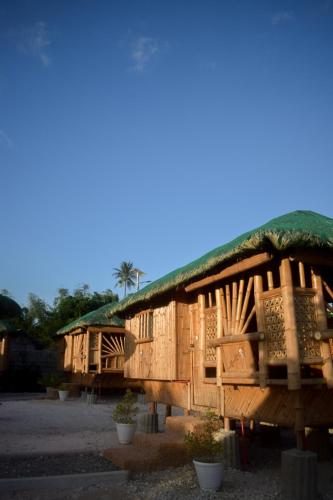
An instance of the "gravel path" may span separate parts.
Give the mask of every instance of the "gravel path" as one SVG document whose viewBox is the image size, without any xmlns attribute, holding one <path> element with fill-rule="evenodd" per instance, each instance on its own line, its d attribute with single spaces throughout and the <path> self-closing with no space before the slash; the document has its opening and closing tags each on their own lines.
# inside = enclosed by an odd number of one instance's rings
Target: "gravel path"
<svg viewBox="0 0 333 500">
<path fill-rule="evenodd" d="M 30 400 L 26 397 L 19 400 L 0 396 L 0 423 L 2 430 L 0 453 L 0 478 L 13 477 L 49 475 L 68 473 L 101 472 L 111 470 L 114 466 L 99 454 L 102 450 L 109 447 L 111 442 L 118 446 L 111 417 L 112 410 L 118 399 L 114 398 L 89 406 L 77 400 L 64 403 L 37 399 Z M 209 493 L 200 491 L 192 465 L 139 475 L 132 478 L 126 485 L 110 487 L 97 484 L 87 488 L 33 492 L 24 491 L 8 494 L 0 494 L 2 500 L 192 500 L 196 499 L 251 500 L 267 500 L 280 499 L 280 450 L 263 448 L 257 443 L 252 448 L 250 459 L 251 464 L 246 471 L 226 469 L 222 490 L 216 493 Z M 333 500 L 333 461 L 318 464 L 320 500 Z M 159 411 L 163 417 L 163 406 Z"/>
</svg>

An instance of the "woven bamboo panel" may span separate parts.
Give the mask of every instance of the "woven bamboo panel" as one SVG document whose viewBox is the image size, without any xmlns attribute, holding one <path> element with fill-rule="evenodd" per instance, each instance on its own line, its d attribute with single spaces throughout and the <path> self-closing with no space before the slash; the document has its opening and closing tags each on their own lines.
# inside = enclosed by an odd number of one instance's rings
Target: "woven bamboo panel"
<svg viewBox="0 0 333 500">
<path fill-rule="evenodd" d="M 216 347 L 207 347 L 208 341 L 213 340 L 217 338 L 217 314 L 216 307 L 212 307 L 205 310 L 205 353 L 204 358 L 205 356 L 205 362 L 216 362 Z"/>
<path fill-rule="evenodd" d="M 284 318 L 284 308 L 281 294 L 264 294 L 263 303 L 264 316 L 266 340 L 267 357 L 268 361 L 286 360 L 287 356 L 286 345 Z"/>
<path fill-rule="evenodd" d="M 318 330 L 315 311 L 314 298 L 314 294 L 308 293 L 297 293 L 295 296 L 295 308 L 298 340 L 299 344 L 300 358 L 301 362 L 309 358 L 319 357 L 321 356 L 319 343 L 311 338 L 313 333 Z"/>
</svg>

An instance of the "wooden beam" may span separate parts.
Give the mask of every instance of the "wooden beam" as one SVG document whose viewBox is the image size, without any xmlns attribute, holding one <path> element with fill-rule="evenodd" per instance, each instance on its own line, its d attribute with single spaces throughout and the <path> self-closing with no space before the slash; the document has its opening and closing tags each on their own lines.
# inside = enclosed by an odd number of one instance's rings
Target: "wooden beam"
<svg viewBox="0 0 333 500">
<path fill-rule="evenodd" d="M 264 264 L 272 260 L 273 256 L 267 252 L 265 252 L 246 258 L 228 267 L 219 273 L 209 276 L 200 280 L 196 282 L 192 283 L 185 287 L 185 290 L 187 293 L 202 287 L 204 287 L 222 279 L 226 278 L 245 271 Z"/>
<path fill-rule="evenodd" d="M 266 335 L 262 332 L 254 332 L 250 333 L 237 335 L 229 335 L 209 341 L 208 344 L 209 347 L 217 347 L 226 344 L 235 343 L 243 341 L 255 341 L 264 340 L 265 336 Z"/>
</svg>

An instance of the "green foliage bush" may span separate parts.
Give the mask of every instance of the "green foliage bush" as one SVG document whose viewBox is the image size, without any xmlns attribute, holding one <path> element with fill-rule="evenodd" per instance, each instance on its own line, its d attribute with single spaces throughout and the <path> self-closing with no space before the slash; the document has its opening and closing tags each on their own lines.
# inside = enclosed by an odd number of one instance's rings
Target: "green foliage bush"
<svg viewBox="0 0 333 500">
<path fill-rule="evenodd" d="M 127 424 L 131 424 L 135 423 L 133 418 L 136 414 L 139 408 L 135 406 L 137 399 L 136 394 L 129 389 L 127 389 L 125 394 L 122 399 L 117 405 L 112 414 L 113 420 L 117 423 Z"/>
<path fill-rule="evenodd" d="M 203 426 L 202 429 L 195 432 L 188 432 L 185 436 L 185 445 L 188 453 L 192 459 L 203 462 L 213 463 L 221 462 L 223 457 L 223 446 L 221 442 L 216 439 L 215 434 L 218 429 L 221 428 L 221 423 L 218 417 L 213 410 L 209 409 L 202 415 Z"/>
</svg>

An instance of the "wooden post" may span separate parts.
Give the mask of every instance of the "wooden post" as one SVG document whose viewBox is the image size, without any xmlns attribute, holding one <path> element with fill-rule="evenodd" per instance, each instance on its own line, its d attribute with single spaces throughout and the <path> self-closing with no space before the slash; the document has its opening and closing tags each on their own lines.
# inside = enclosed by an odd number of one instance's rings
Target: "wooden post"
<svg viewBox="0 0 333 500">
<path fill-rule="evenodd" d="M 149 403 L 148 404 L 148 411 L 150 414 L 154 414 L 157 413 L 157 402 L 151 402 Z"/>
<path fill-rule="evenodd" d="M 167 404 L 166 406 L 165 404 L 165 422 L 168 416 L 169 418 L 172 414 L 172 406 Z"/>
<path fill-rule="evenodd" d="M 295 401 L 294 405 L 295 413 L 295 428 L 297 444 L 297 448 L 301 450 L 305 450 L 305 429 L 304 408 L 301 390 L 297 390 L 295 393 Z"/>
<path fill-rule="evenodd" d="M 218 411 L 220 415 L 224 415 L 224 399 L 222 383 L 222 356 L 221 347 L 216 347 L 216 374 L 217 396 L 217 403 Z M 215 289 L 216 299 L 217 323 L 217 338 L 221 338 L 223 335 L 223 321 L 222 298 L 222 289 Z"/>
<path fill-rule="evenodd" d="M 307 287 L 306 286 L 305 273 L 303 261 L 302 263 L 301 261 L 298 263 L 299 271 L 300 287 L 303 288 Z"/>
<path fill-rule="evenodd" d="M 327 330 L 327 317 L 325 307 L 325 302 L 323 292 L 322 280 L 320 275 L 314 270 L 312 270 L 312 283 L 313 287 L 316 291 L 314 298 L 317 319 L 317 323 L 319 331 L 323 331 Z M 323 360 L 322 371 L 327 384 L 328 388 L 333 388 L 333 368 L 332 357 L 330 347 L 329 340 L 322 340 L 320 343 L 321 356 Z"/>
<path fill-rule="evenodd" d="M 297 334 L 297 329 L 295 308 L 293 288 L 291 265 L 290 264 L 289 258 L 283 258 L 280 264 L 280 273 L 281 291 L 283 304 L 286 342 L 287 360 L 288 382 L 288 386 L 289 390 L 297 390 L 301 388 L 300 365 L 299 348 Z"/>
<path fill-rule="evenodd" d="M 89 351 L 90 337 L 90 333 L 88 328 L 85 337 L 83 334 L 83 339 L 86 338 L 86 340 L 85 353 L 86 357 L 83 363 L 84 367 L 84 373 L 88 373 L 89 371 Z"/>
<path fill-rule="evenodd" d="M 102 338 L 103 334 L 101 330 L 98 334 L 98 373 L 101 374 L 102 372 Z"/>
<path fill-rule="evenodd" d="M 265 332 L 265 326 L 263 306 L 261 299 L 261 294 L 263 290 L 263 280 L 261 275 L 255 275 L 254 282 L 254 294 L 256 314 L 257 324 L 258 331 Z M 260 387 L 264 388 L 267 386 L 268 370 L 267 362 L 266 345 L 265 341 L 258 341 L 259 359 L 259 379 Z"/>
<path fill-rule="evenodd" d="M 205 346 L 205 297 L 202 293 L 198 295 L 199 318 L 199 344 L 198 342 L 199 348 L 200 369 L 201 371 L 200 378 L 203 379 L 205 374 L 204 373 L 204 367 L 203 358 Z"/>
<path fill-rule="evenodd" d="M 217 323 L 217 338 L 221 338 L 223 335 L 222 312 L 222 307 L 221 292 L 220 288 L 215 290 L 216 297 L 216 301 Z M 222 385 L 221 379 L 222 371 L 222 364 L 221 347 L 216 347 L 216 377 L 217 387 Z"/>
</svg>

